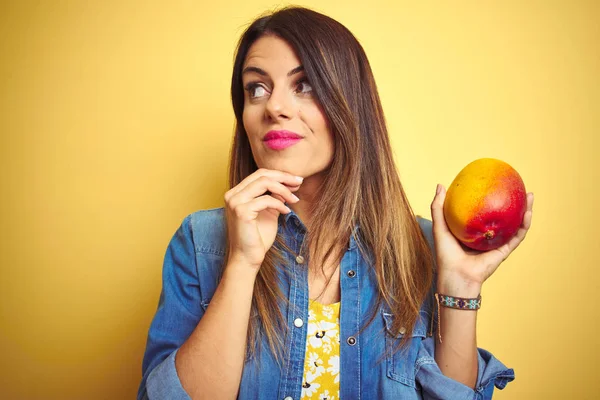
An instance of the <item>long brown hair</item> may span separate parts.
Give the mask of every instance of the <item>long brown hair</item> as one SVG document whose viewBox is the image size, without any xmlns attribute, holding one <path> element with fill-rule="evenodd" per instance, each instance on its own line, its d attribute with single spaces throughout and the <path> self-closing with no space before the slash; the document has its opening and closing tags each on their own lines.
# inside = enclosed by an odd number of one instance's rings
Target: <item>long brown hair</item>
<svg viewBox="0 0 600 400">
<path fill-rule="evenodd" d="M 230 187 L 234 187 L 257 169 L 243 124 L 244 94 L 242 83 L 242 68 L 250 46 L 263 35 L 275 35 L 289 43 L 297 53 L 318 102 L 322 108 L 334 137 L 335 146 L 334 157 L 319 192 L 320 196 L 311 209 L 311 219 L 320 223 L 309 229 L 307 240 L 308 249 L 320 249 L 326 243 L 314 265 L 319 265 L 331 255 L 338 263 L 350 238 L 354 227 L 358 226 L 357 241 L 364 256 L 368 254 L 378 285 L 376 305 L 367 325 L 375 318 L 377 309 L 383 302 L 394 316 L 392 331 L 398 334 L 403 326 L 408 332 L 412 331 L 432 281 L 433 261 L 431 251 L 405 195 L 394 162 L 383 111 L 371 68 L 363 48 L 349 30 L 333 19 L 310 9 L 295 6 L 284 8 L 256 19 L 244 32 L 238 43 L 232 77 L 231 94 L 236 120 L 235 134 L 231 151 L 229 171 Z M 286 300 L 277 284 L 278 270 L 284 262 L 281 252 L 286 247 L 282 238 L 278 236 L 274 245 L 267 253 L 256 280 L 248 332 L 248 354 L 253 354 L 264 335 L 276 359 L 280 360 L 286 326 L 280 307 Z M 333 237 L 341 240 L 332 246 L 326 240 Z M 409 335 L 405 335 L 402 345 L 406 344 Z"/>
</svg>

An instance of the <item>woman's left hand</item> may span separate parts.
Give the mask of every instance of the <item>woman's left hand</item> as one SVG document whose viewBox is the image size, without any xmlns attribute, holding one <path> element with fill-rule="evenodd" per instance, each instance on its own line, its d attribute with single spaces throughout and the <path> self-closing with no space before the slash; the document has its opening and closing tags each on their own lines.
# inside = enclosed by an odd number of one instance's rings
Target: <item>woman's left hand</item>
<svg viewBox="0 0 600 400">
<path fill-rule="evenodd" d="M 491 276 L 499 266 L 519 245 L 524 239 L 531 225 L 532 215 L 532 209 L 534 198 L 533 193 L 527 193 L 527 208 L 521 226 L 515 235 L 504 245 L 496 249 L 483 252 L 470 249 L 460 243 L 450 231 L 446 223 L 443 212 L 443 206 L 447 190 L 440 184 L 440 188 L 431 205 L 431 209 L 433 225 L 433 232 L 436 254 L 438 281 L 438 290 L 451 291 L 455 293 L 445 293 L 451 295 L 467 297 L 476 296 L 480 293 L 482 283 Z"/>
</svg>

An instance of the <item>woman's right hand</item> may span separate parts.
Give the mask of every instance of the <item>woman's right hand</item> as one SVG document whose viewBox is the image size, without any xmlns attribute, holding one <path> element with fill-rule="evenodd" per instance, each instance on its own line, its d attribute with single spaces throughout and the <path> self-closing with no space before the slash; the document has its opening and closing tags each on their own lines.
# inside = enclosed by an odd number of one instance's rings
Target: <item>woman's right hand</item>
<svg viewBox="0 0 600 400">
<path fill-rule="evenodd" d="M 284 202 L 295 203 L 300 200 L 292 193 L 298 190 L 302 182 L 302 178 L 280 171 L 264 169 L 259 169 L 247 177 L 241 182 L 225 194 L 225 209 L 228 233 L 229 253 L 229 262 L 239 262 L 250 265 L 257 273 L 267 252 L 273 244 L 277 233 L 279 215 L 291 212 Z"/>
</svg>

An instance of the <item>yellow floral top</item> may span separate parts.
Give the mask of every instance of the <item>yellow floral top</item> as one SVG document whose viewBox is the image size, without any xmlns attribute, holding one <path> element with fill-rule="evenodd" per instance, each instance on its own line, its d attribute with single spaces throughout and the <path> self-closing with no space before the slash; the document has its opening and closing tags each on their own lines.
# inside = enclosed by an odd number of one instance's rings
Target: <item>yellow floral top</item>
<svg viewBox="0 0 600 400">
<path fill-rule="evenodd" d="M 339 400 L 339 373 L 340 335 L 339 322 L 340 302 L 324 305 L 314 301 L 309 301 L 309 317 L 307 329 L 306 353 L 301 398 L 306 399 L 331 400 Z"/>
</svg>

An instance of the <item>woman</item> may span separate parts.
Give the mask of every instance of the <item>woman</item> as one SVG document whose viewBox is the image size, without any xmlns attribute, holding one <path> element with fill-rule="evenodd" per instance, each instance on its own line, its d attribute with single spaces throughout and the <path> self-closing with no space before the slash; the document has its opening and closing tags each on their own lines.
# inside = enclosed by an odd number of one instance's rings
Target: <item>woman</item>
<svg viewBox="0 0 600 400">
<path fill-rule="evenodd" d="M 168 247 L 163 270 L 163 286 L 158 309 L 150 327 L 138 399 L 350 399 L 490 399 L 495 386 L 502 389 L 515 375 L 486 351 L 476 348 L 476 311 L 450 308 L 452 298 L 440 306 L 433 294 L 467 298 L 478 309 L 481 285 L 524 238 L 530 224 L 533 195 L 528 193 L 528 209 L 520 233 L 501 249 L 479 254 L 464 250 L 447 229 L 441 210 L 446 190 L 440 186 L 431 205 L 433 224 L 413 215 L 396 172 L 383 114 L 372 72 L 362 47 L 345 27 L 328 17 L 304 8 L 290 7 L 255 20 L 244 33 L 238 45 L 232 79 L 232 100 L 237 122 L 230 163 L 230 189 L 225 195 L 225 208 L 199 211 L 186 217 Z"/>
</svg>

